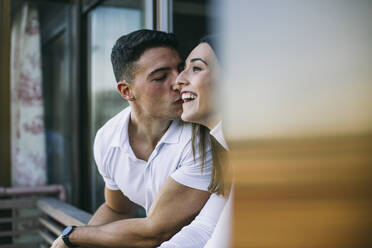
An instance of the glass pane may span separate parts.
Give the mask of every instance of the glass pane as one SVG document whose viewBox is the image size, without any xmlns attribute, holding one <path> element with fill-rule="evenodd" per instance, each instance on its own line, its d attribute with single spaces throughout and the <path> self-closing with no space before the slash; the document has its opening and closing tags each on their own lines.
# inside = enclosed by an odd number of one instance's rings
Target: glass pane
<svg viewBox="0 0 372 248">
<path fill-rule="evenodd" d="M 180 47 L 181 57 L 186 58 L 189 53 L 196 45 L 200 39 L 202 37 L 210 33 L 209 29 L 209 25 L 214 22 L 216 18 L 210 10 L 210 1 L 204 0 L 173 0 L 173 31 L 177 36 L 180 42 Z"/>
<path fill-rule="evenodd" d="M 48 184 L 63 184 L 66 188 L 67 192 L 68 202 L 72 202 L 76 193 L 73 189 L 72 176 L 72 142 L 70 138 L 72 130 L 71 113 L 72 106 L 71 104 L 72 100 L 69 65 L 69 43 L 67 27 L 69 21 L 68 16 L 70 5 L 61 3 L 51 3 L 40 3 L 38 7 L 40 15 L 40 21 L 42 45 L 43 81 L 44 106 L 45 110 L 45 120 L 47 148 L 48 176 Z"/>
<path fill-rule="evenodd" d="M 44 60 L 45 65 L 44 76 L 44 89 L 46 121 L 47 148 L 48 164 L 48 177 L 50 183 L 63 183 L 69 190 L 71 187 L 71 177 L 70 172 L 72 171 L 70 167 L 71 155 L 71 151 L 68 137 L 71 132 L 71 124 L 68 120 L 71 98 L 69 91 L 67 61 L 65 54 L 65 41 L 66 37 L 65 33 L 61 33 L 45 47 Z"/>
<path fill-rule="evenodd" d="M 126 5 L 121 1 L 114 1 L 115 6 L 111 0 L 103 6 L 99 6 L 89 13 L 89 41 L 88 62 L 90 62 L 88 76 L 90 101 L 89 99 L 90 111 L 90 147 L 92 148 L 95 135 L 98 129 L 108 120 L 127 106 L 128 104 L 119 94 L 116 90 L 116 81 L 113 72 L 110 57 L 112 48 L 116 40 L 123 35 L 141 28 L 143 28 L 143 6 Z M 91 171 L 92 193 L 92 212 L 104 201 L 104 197 L 103 193 L 104 185 L 103 181 L 96 168 L 93 156 L 91 156 Z M 112 6 L 108 6 L 109 2 Z M 139 3 L 142 1 L 135 1 Z"/>
</svg>

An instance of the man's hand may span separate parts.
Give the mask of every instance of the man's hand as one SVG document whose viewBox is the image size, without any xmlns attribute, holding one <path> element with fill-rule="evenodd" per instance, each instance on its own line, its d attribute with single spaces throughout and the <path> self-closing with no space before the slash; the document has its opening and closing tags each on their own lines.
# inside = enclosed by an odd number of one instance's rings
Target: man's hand
<svg viewBox="0 0 372 248">
<path fill-rule="evenodd" d="M 111 190 L 105 187 L 105 202 L 95 213 L 89 221 L 88 225 L 102 225 L 124 219 L 131 218 L 135 217 L 138 209 L 138 206 L 132 202 L 118 190 L 117 191 Z M 51 248 L 69 248 L 65 244 L 60 235 L 52 244 Z"/>
<path fill-rule="evenodd" d="M 63 241 L 61 236 L 59 236 L 53 243 L 51 247 L 52 248 L 69 248 L 65 245 L 64 241 Z"/>
</svg>

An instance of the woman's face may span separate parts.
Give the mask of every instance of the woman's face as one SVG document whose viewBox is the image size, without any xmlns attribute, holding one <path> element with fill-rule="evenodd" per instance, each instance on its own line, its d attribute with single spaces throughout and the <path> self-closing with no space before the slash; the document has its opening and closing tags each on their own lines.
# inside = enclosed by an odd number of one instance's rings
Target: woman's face
<svg viewBox="0 0 372 248">
<path fill-rule="evenodd" d="M 218 62 L 215 54 L 209 44 L 205 43 L 202 43 L 195 47 L 186 60 L 185 68 L 178 76 L 176 80 L 177 85 L 181 88 L 181 96 L 184 101 L 182 105 L 183 111 L 181 118 L 185 121 L 199 123 L 205 125 L 214 113 L 213 103 L 215 76 L 216 71 L 218 67 Z"/>
</svg>

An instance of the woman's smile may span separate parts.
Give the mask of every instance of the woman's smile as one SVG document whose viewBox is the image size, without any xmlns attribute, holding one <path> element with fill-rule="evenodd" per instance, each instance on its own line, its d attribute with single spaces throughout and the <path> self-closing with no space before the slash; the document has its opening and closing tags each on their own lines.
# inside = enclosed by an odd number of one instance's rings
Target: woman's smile
<svg viewBox="0 0 372 248">
<path fill-rule="evenodd" d="M 193 92 L 187 91 L 183 91 L 182 93 L 181 91 L 181 96 L 184 103 L 185 103 L 195 100 L 197 98 L 197 94 Z"/>
</svg>

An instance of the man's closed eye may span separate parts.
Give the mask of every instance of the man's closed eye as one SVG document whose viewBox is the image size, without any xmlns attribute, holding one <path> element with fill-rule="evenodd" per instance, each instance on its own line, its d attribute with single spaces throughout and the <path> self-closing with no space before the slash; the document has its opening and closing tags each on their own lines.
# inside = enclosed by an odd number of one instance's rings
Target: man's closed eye
<svg viewBox="0 0 372 248">
<path fill-rule="evenodd" d="M 167 78 L 167 74 L 165 74 L 159 77 L 154 78 L 153 81 L 155 81 L 159 82 L 163 81 Z"/>
</svg>

